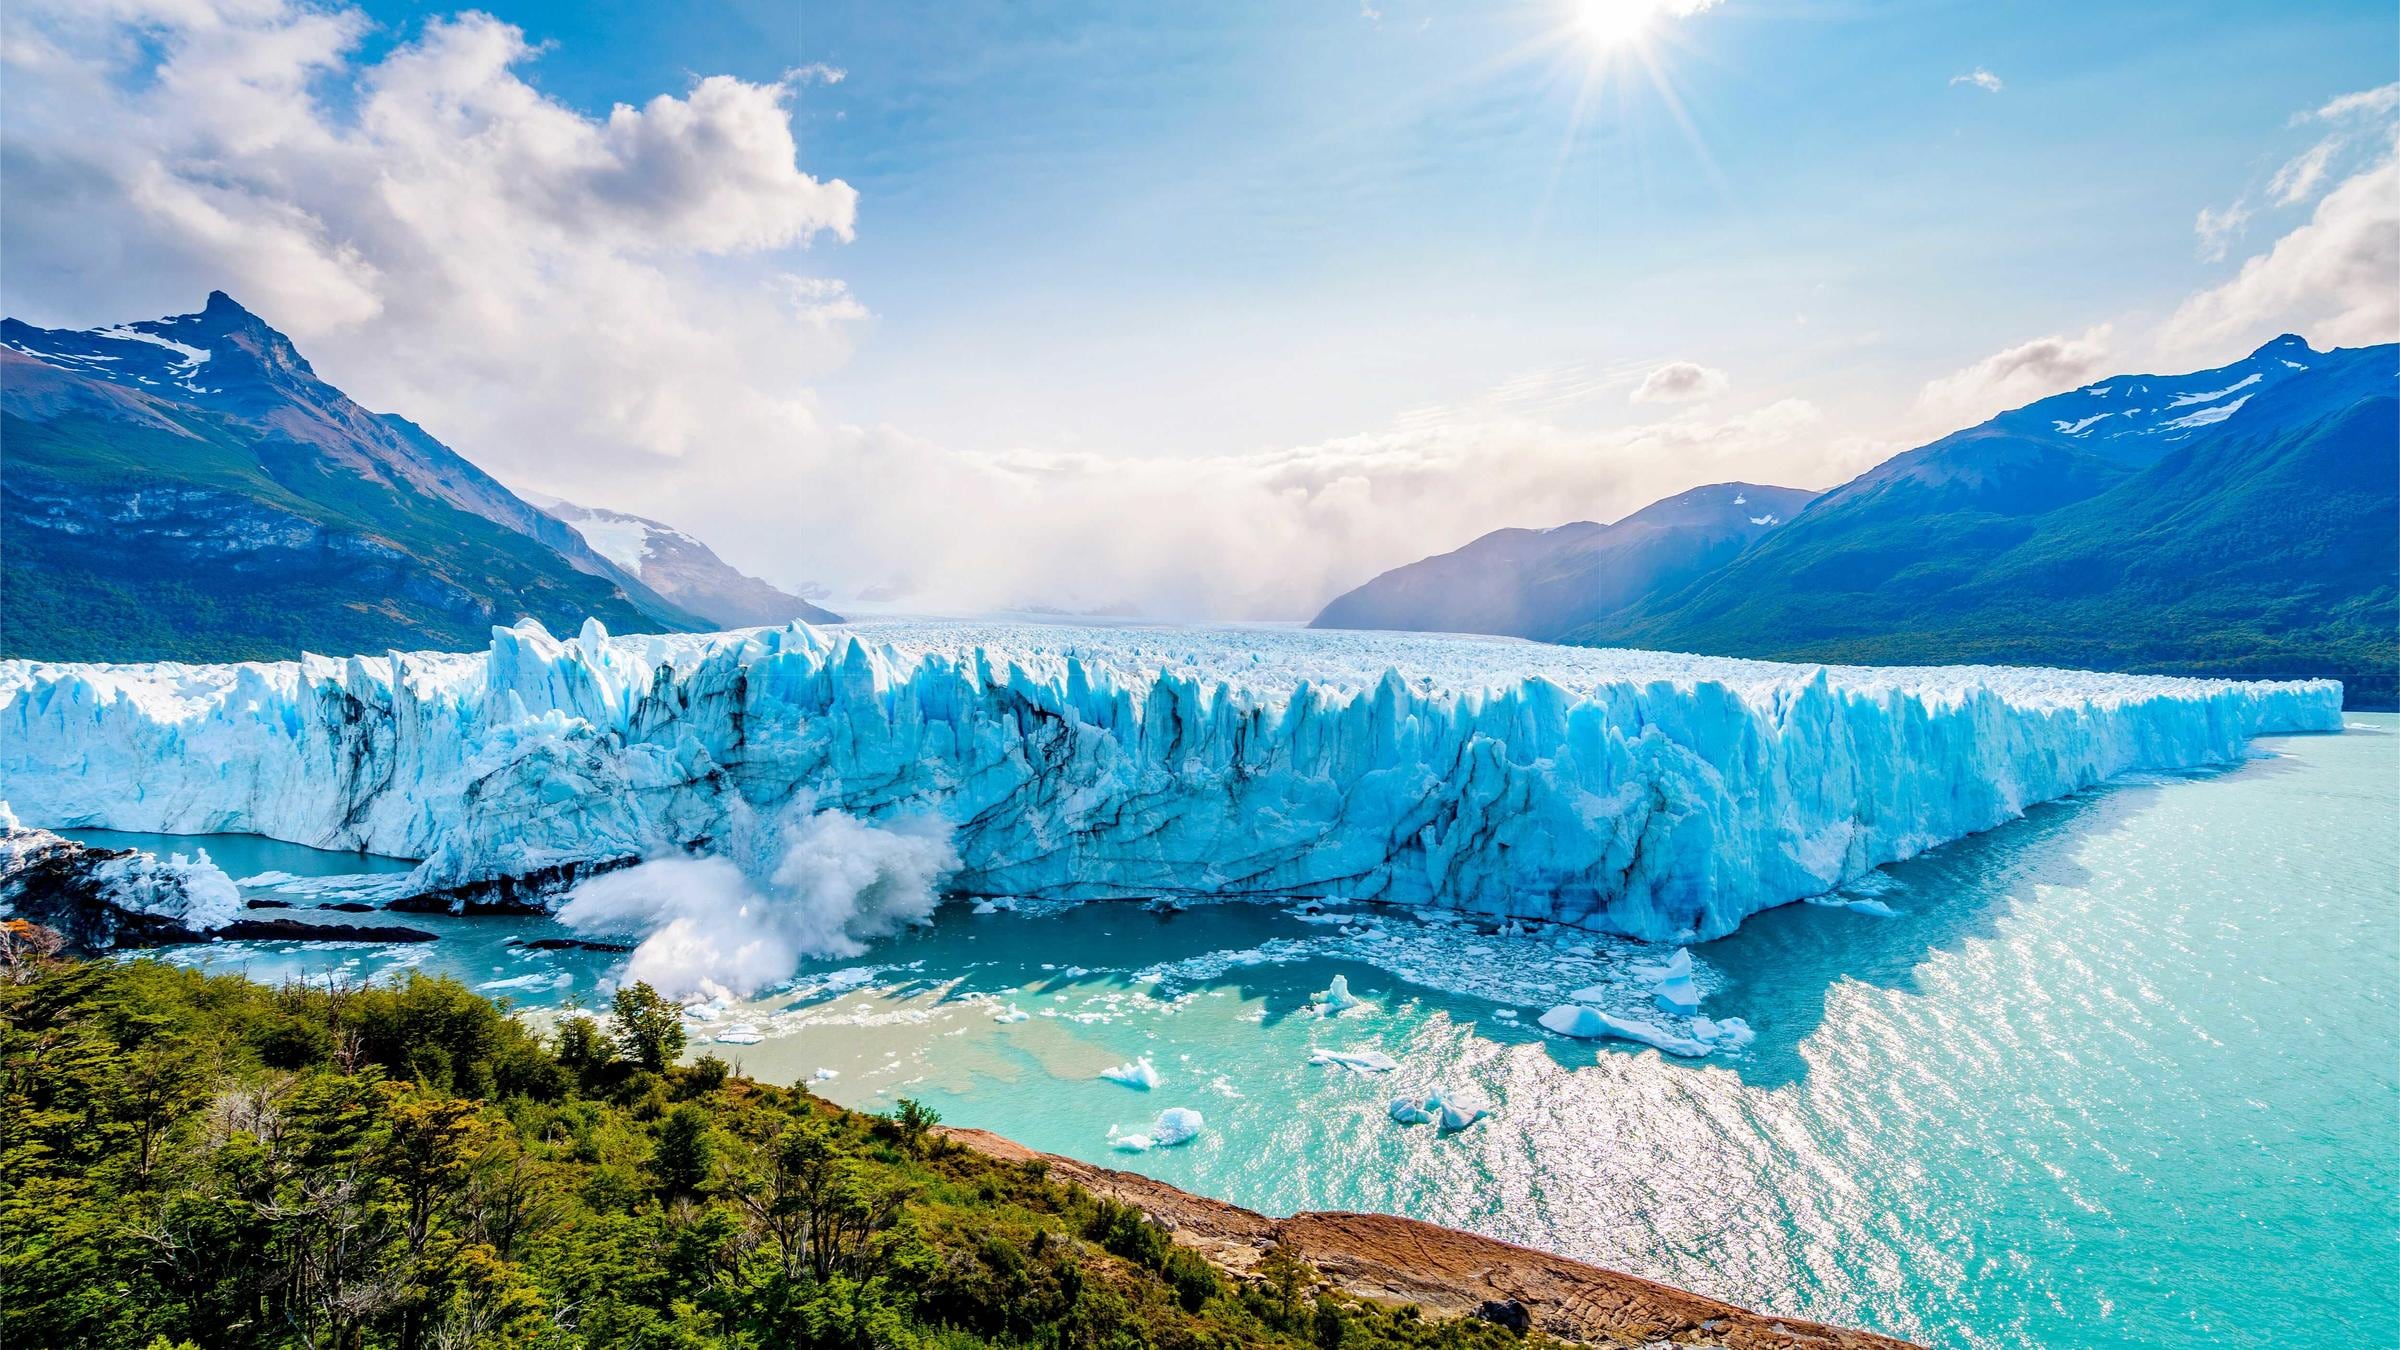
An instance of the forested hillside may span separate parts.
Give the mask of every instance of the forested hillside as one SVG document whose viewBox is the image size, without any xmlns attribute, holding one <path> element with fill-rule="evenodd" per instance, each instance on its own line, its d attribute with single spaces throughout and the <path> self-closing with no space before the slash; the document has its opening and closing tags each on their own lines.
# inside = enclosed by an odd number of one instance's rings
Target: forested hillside
<svg viewBox="0 0 2400 1350">
<path fill-rule="evenodd" d="M 878 1118 L 742 1078 L 711 1057 L 678 1068 L 679 1011 L 638 984 L 617 999 L 614 1036 L 578 1017 L 545 1040 L 454 980 L 416 978 L 389 988 L 275 988 L 152 962 L 57 962 L 27 944 L 39 931 L 12 921 L 0 952 L 0 1343 L 12 1347 L 837 1347 L 854 1350 L 1157 1346 L 1480 1347 L 1546 1343 L 1476 1318 L 1436 1320 L 1326 1292 L 1302 1264 L 1270 1254 L 1255 1279 L 1232 1279 L 1136 1210 L 1052 1178 L 1043 1161 L 1004 1162 L 950 1143 L 912 1102 Z"/>
</svg>

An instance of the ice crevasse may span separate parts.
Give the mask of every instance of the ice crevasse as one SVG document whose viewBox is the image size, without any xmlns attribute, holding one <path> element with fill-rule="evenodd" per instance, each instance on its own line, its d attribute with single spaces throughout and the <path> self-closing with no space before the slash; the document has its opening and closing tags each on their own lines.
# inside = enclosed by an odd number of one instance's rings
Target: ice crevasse
<svg viewBox="0 0 2400 1350">
<path fill-rule="evenodd" d="M 423 859 L 415 879 L 427 888 L 695 849 L 795 800 L 877 821 L 930 816 L 947 823 L 960 865 L 947 884 L 961 893 L 1079 898 L 1254 895 L 1374 900 L 1568 922 L 1651 940 L 1718 937 L 1758 910 L 1808 896 L 2126 771 L 2176 769 L 2238 760 L 2253 735 L 2339 729 L 2339 684 L 2206 681 L 2027 669 L 1818 667 L 1431 635 L 896 621 L 665 637 L 610 638 L 596 623 L 561 641 L 530 622 L 495 631 L 488 651 L 217 665 L 0 662 L 0 779 L 20 815 L 41 824 L 187 833 L 230 831 Z"/>
</svg>

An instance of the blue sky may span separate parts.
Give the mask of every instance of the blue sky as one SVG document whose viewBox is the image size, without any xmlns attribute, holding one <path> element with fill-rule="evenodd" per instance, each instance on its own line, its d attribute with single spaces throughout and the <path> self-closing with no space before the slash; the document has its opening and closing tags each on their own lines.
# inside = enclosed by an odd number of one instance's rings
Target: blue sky
<svg viewBox="0 0 2400 1350">
<path fill-rule="evenodd" d="M 514 485 L 670 519 L 769 579 L 947 610 L 1040 603 L 1183 617 L 1299 617 L 1370 574 L 1500 527 L 1615 516 L 1707 480 L 1831 486 L 1892 453 L 2016 404 L 2123 370 L 2211 367 L 2288 328 L 2329 346 L 2400 336 L 2400 18 L 2388 3 L 2211 6 L 1547 0 L 1491 5 L 1301 0 L 1216 5 L 491 3 L 479 11 L 387 0 L 18 0 L 0 54 L 0 299 L 20 318 L 75 326 L 187 310 L 221 286 L 294 335 L 322 371 L 373 407 L 405 412 Z M 1631 41 L 1601 40 L 1629 5 L 1647 8 Z"/>
<path fill-rule="evenodd" d="M 2391 6 L 1731 3 L 1655 24 L 1649 46 L 1671 101 L 1637 60 L 1594 52 L 1561 5 L 1349 4 L 1280 2 L 1202 6 L 1034 4 L 489 5 L 549 48 L 531 82 L 593 113 L 717 71 L 763 81 L 815 62 L 847 73 L 797 97 L 802 164 L 860 189 L 858 238 L 807 261 L 844 279 L 876 317 L 837 389 L 860 418 L 956 408 L 920 425 L 955 442 L 1229 450 L 1340 435 L 1422 402 L 1467 397 L 1528 365 L 1682 356 L 1743 370 L 1750 389 L 1871 405 L 2002 345 L 2101 315 L 2168 305 L 2212 274 L 2193 249 L 2192 213 L 2234 195 L 2290 152 L 2293 111 L 2394 78 Z M 369 6 L 401 34 L 422 6 Z M 1100 400 L 1055 396 L 1089 381 L 1122 391 Z M 1980 68 L 2003 81 L 1997 94 L 1951 79 Z"/>
</svg>

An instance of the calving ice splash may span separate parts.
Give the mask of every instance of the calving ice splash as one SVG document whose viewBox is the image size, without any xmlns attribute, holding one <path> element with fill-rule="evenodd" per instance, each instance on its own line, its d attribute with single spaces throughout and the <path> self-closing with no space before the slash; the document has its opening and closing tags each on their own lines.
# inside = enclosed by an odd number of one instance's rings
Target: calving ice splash
<svg viewBox="0 0 2400 1350">
<path fill-rule="evenodd" d="M 1646 940 L 1706 940 L 1761 909 L 1811 896 L 2119 773 L 2234 761 L 2256 734 L 2339 729 L 2336 683 L 2242 683 L 2000 668 L 1833 669 L 1419 634 L 901 622 L 614 639 L 593 623 L 563 642 L 530 622 L 495 631 L 487 652 L 208 666 L 0 662 L 0 768 L 17 811 L 40 824 L 188 833 L 232 831 L 423 859 L 411 881 L 421 891 L 640 860 L 639 870 L 586 881 L 561 914 L 568 922 L 639 927 L 662 941 L 636 963 L 664 973 L 698 965 L 736 992 L 776 977 L 797 955 L 839 953 L 928 911 L 937 892 L 1064 899 L 1274 896 L 1369 900 L 1576 925 Z"/>
</svg>

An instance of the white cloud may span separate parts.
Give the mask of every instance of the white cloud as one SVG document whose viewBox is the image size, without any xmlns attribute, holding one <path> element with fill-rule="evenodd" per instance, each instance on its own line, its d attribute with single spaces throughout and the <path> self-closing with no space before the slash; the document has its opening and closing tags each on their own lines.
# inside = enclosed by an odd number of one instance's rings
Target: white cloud
<svg viewBox="0 0 2400 1350">
<path fill-rule="evenodd" d="M 2338 138 L 2327 138 L 2281 166 L 2269 181 L 2267 192 L 2278 206 L 2294 205 L 2309 198 L 2324 181 L 2332 158 L 2343 142 Z"/>
<path fill-rule="evenodd" d="M 2113 326 L 2103 323 L 2074 336 L 2058 335 L 2042 337 L 2005 349 L 1954 373 L 1929 382 L 1919 394 L 1918 409 L 1934 425 L 1952 429 L 1976 424 L 2000 411 L 2076 387 L 2107 371 L 2113 358 Z"/>
<path fill-rule="evenodd" d="M 849 76 L 846 69 L 821 62 L 815 62 L 787 69 L 782 76 L 782 83 L 789 86 L 802 86 L 813 83 L 820 83 L 828 86 L 842 83 Z"/>
<path fill-rule="evenodd" d="M 2004 82 L 1990 70 L 1979 66 L 1971 71 L 1951 78 L 1949 84 L 1954 87 L 1963 84 L 1969 85 L 1990 93 L 2000 93 L 2005 87 Z"/>
<path fill-rule="evenodd" d="M 1630 396 L 1630 401 L 1638 403 L 1687 401 L 1709 397 L 1724 391 L 1729 384 L 1725 372 L 1687 361 L 1674 361 L 1651 369 Z"/>
<path fill-rule="evenodd" d="M 2354 118 L 2379 118 L 2400 110 L 2400 81 L 2379 87 L 2338 96 L 2316 110 L 2314 116 L 2321 120 L 2333 121 Z"/>
<path fill-rule="evenodd" d="M 2226 256 L 2233 241 L 2244 233 L 2252 214 L 2246 199 L 2238 199 L 2221 211 L 2204 207 L 2199 211 L 2195 223 L 2195 230 L 2198 237 L 2198 256 L 2205 261 L 2220 261 Z"/>
<path fill-rule="evenodd" d="M 2400 138 L 2385 137 L 2374 161 L 2338 184 L 2319 201 L 2310 219 L 2281 237 L 2265 252 L 2247 258 L 2235 278 L 2187 299 L 2166 322 L 2160 341 L 2168 352 L 2205 358 L 2227 356 L 2287 331 L 2301 334 L 2317 346 L 2374 344 L 2400 339 Z"/>
<path fill-rule="evenodd" d="M 295 336 L 321 371 L 372 406 L 407 412 L 504 477 L 581 489 L 593 472 L 624 472 L 736 442 L 753 449 L 812 432 L 817 417 L 792 379 L 841 355 L 842 294 L 799 299 L 712 263 L 728 256 L 756 258 L 770 277 L 814 240 L 852 237 L 856 193 L 800 169 L 782 89 L 720 76 L 593 118 L 543 95 L 519 73 L 537 54 L 518 29 L 478 13 L 430 22 L 372 61 L 361 57 L 362 15 L 281 0 L 199 0 L 101 9 L 28 0 L 12 16 L 0 157 L 9 188 L 0 209 L 9 265 L 0 283 L 10 313 L 38 322 L 83 324 L 192 309 L 209 288 L 223 288 Z"/>
</svg>

